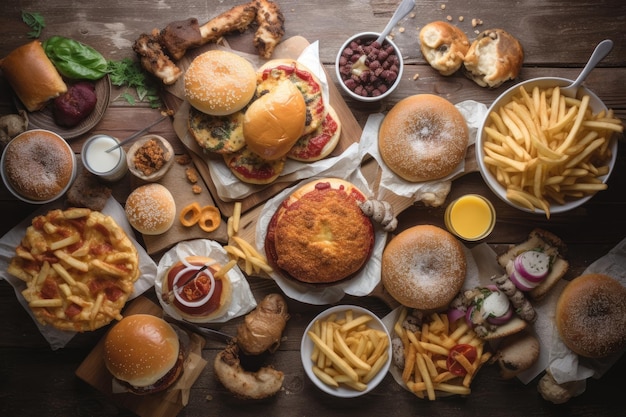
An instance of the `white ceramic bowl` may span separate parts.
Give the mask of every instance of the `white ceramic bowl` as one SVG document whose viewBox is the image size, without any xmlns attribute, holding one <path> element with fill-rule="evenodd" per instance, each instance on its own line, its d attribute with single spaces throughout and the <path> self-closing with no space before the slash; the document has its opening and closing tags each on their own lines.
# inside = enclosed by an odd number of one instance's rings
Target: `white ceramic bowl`
<svg viewBox="0 0 626 417">
<path fill-rule="evenodd" d="M 487 168 L 484 161 L 485 154 L 483 145 L 486 139 L 486 135 L 484 128 L 489 120 L 489 114 L 493 111 L 498 111 L 500 107 L 511 101 L 511 97 L 518 93 L 520 86 L 524 86 L 527 91 L 532 91 L 533 87 L 546 88 L 557 86 L 566 86 L 573 82 L 572 80 L 556 77 L 542 77 L 528 80 L 517 84 L 511 87 L 499 96 L 492 104 L 488 110 L 484 119 L 479 128 L 476 139 L 476 156 L 480 172 L 483 178 L 491 190 L 501 199 L 513 207 L 528 212 L 532 212 L 545 215 L 545 211 L 541 209 L 531 210 L 507 199 L 505 187 L 499 183 L 495 177 Z M 554 214 L 566 212 L 580 206 L 592 198 L 594 194 L 590 194 L 580 198 L 568 201 L 563 204 L 559 204 L 555 202 L 551 202 L 550 207 L 550 213 Z M 579 88 L 578 95 L 589 95 L 590 99 L 589 105 L 594 114 L 607 109 L 606 105 L 601 101 L 597 95 L 584 86 Z M 606 183 L 614 167 L 617 155 L 617 138 L 614 134 L 610 145 L 612 153 L 609 168 L 609 172 L 605 175 L 598 178 L 603 182 Z"/>
<path fill-rule="evenodd" d="M 71 147 L 61 136 L 54 132 L 43 129 L 35 129 L 31 130 L 28 130 L 15 137 L 10 143 L 6 145 L 3 151 L 0 164 L 1 166 L 0 173 L 3 181 L 7 189 L 17 198 L 29 204 L 46 204 L 55 201 L 65 194 L 71 186 L 77 175 L 77 170 L 76 157 Z M 71 161 L 72 167 L 71 176 L 68 182 L 65 186 L 59 193 L 47 200 L 34 200 L 22 195 L 11 183 L 5 172 L 5 157 L 8 149 L 11 145 L 12 142 L 21 137 L 32 136 L 42 136 L 42 140 L 45 140 L 45 135 L 59 139 L 66 146 L 68 153 L 72 156 Z"/>
<path fill-rule="evenodd" d="M 381 34 L 374 32 L 362 32 L 354 35 L 345 41 L 339 50 L 336 58 L 335 69 L 338 82 L 342 90 L 353 99 L 364 102 L 374 102 L 382 100 L 392 94 L 399 84 L 403 74 L 403 68 L 404 66 L 402 54 L 397 45 L 391 40 L 387 38 L 383 44 L 388 43 L 393 46 L 395 53 L 399 60 L 397 77 L 391 86 L 389 86 L 386 92 L 377 96 L 364 96 L 357 94 L 348 88 L 343 81 L 339 63 L 343 52 L 348 45 L 353 41 L 358 39 L 375 40 Z"/>
<path fill-rule="evenodd" d="M 347 398 L 357 397 L 366 394 L 374 389 L 385 377 L 388 372 L 392 358 L 391 339 L 388 331 L 381 320 L 375 314 L 364 308 L 353 305 L 338 305 L 330 308 L 324 311 L 314 318 L 305 330 L 301 343 L 301 358 L 303 366 L 307 375 L 314 384 L 321 390 L 336 397 Z M 354 317 L 358 317 L 362 315 L 368 315 L 374 318 L 367 323 L 368 327 L 385 332 L 388 339 L 388 359 L 378 373 L 367 385 L 367 389 L 363 391 L 356 390 L 341 384 L 338 388 L 332 387 L 321 381 L 313 372 L 313 364 L 311 357 L 314 345 L 311 339 L 307 334 L 317 320 L 324 319 L 333 314 L 337 314 L 338 318 L 344 318 L 347 310 L 352 310 Z"/>
</svg>

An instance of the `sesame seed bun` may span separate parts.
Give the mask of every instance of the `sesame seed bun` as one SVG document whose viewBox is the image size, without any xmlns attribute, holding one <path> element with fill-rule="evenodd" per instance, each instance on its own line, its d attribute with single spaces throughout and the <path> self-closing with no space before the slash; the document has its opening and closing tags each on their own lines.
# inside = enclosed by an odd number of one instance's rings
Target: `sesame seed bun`
<svg viewBox="0 0 626 417">
<path fill-rule="evenodd" d="M 172 384 L 180 374 L 182 367 L 177 367 L 180 358 L 181 348 L 177 333 L 167 322 L 156 316 L 145 314 L 134 314 L 126 317 L 112 327 L 105 337 L 103 357 L 106 367 L 115 378 L 130 385 L 134 393 L 147 393 L 165 389 Z M 173 372 L 174 368 L 180 368 Z"/>
<path fill-rule="evenodd" d="M 231 114 L 240 110 L 248 104 L 254 95 L 256 88 L 256 73 L 251 63 L 244 58 L 234 53 L 221 50 L 211 50 L 200 55 L 193 60 L 186 72 L 184 80 L 185 97 L 193 107 L 205 113 L 216 116 L 222 116 Z"/>
<path fill-rule="evenodd" d="M 176 217 L 176 206 L 174 198 L 167 188 L 160 184 L 156 183 L 151 183 L 137 188 L 129 195 L 126 201 L 125 208 L 126 215 L 131 225 L 139 232 L 145 235 L 156 235 L 164 233 L 170 229 Z"/>
</svg>

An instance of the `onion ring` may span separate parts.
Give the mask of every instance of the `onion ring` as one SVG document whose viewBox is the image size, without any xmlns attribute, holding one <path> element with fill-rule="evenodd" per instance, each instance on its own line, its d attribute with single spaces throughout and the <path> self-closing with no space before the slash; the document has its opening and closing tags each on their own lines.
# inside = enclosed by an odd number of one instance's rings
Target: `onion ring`
<svg viewBox="0 0 626 417">
<path fill-rule="evenodd" d="M 179 216 L 179 220 L 183 226 L 190 227 L 197 223 L 200 219 L 202 210 L 200 206 L 197 202 L 193 202 L 182 209 Z M 191 213 L 191 217 L 187 216 Z"/>
<path fill-rule="evenodd" d="M 197 222 L 201 229 L 206 232 L 211 232 L 217 229 L 221 222 L 221 218 L 219 210 L 214 206 L 206 206 L 202 208 L 200 217 Z"/>
</svg>

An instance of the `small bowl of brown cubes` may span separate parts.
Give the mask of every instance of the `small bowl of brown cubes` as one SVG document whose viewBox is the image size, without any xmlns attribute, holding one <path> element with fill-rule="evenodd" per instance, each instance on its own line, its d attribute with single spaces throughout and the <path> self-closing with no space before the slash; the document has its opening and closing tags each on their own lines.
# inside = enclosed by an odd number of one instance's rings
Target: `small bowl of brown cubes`
<svg viewBox="0 0 626 417">
<path fill-rule="evenodd" d="M 127 163 L 130 171 L 133 175 L 142 180 L 148 182 L 154 182 L 160 180 L 167 172 L 171 166 L 174 160 L 174 151 L 172 146 L 168 140 L 160 136 L 152 134 L 143 136 L 133 143 L 127 153 Z"/>
<path fill-rule="evenodd" d="M 400 83 L 403 71 L 403 58 L 398 46 L 391 40 L 387 38 L 380 44 L 376 41 L 380 34 L 375 32 L 362 32 L 351 37 L 342 45 L 338 53 L 335 67 L 340 86 L 350 97 L 363 102 L 373 102 L 378 101 L 390 95 Z"/>
</svg>

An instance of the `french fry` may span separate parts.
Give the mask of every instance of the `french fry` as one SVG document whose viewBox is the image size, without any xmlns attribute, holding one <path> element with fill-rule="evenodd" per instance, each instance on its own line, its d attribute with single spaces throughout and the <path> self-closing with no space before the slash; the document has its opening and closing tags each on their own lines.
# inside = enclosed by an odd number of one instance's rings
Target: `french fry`
<svg viewBox="0 0 626 417">
<path fill-rule="evenodd" d="M 607 174 L 612 151 L 613 133 L 625 131 L 622 123 L 612 110 L 592 114 L 589 94 L 578 99 L 562 96 L 559 87 L 547 88 L 534 87 L 530 92 L 521 86 L 509 103 L 503 104 L 499 110 L 490 112 L 484 130 L 483 160 L 487 168 L 495 178 L 506 190 L 506 198 L 514 203 L 531 211 L 543 210 L 549 219 L 551 204 L 563 204 L 569 200 L 583 197 L 607 188 L 596 184 L 602 183 L 601 177 Z M 579 174 L 589 165 L 607 168 L 588 170 L 589 175 Z M 564 190 L 562 185 L 568 185 Z"/>
<path fill-rule="evenodd" d="M 427 398 L 432 401 L 436 399 L 439 392 L 466 395 L 471 392 L 470 387 L 472 381 L 479 369 L 491 357 L 491 353 L 484 351 L 485 347 L 484 343 L 468 325 L 463 319 L 449 324 L 447 314 L 436 313 L 424 318 L 419 330 L 415 332 L 405 329 L 402 325 L 408 314 L 403 307 L 393 329 L 402 329 L 401 333 L 395 336 L 407 341 L 404 345 L 404 364 L 401 373 L 401 377 L 407 388 L 417 396 L 421 398 Z M 469 345 L 475 348 L 475 360 L 472 352 L 471 360 L 459 351 L 454 349 L 458 345 Z M 472 348 L 460 347 L 461 351 Z M 454 358 L 451 366 L 449 358 Z"/>
<path fill-rule="evenodd" d="M 389 360 L 389 338 L 384 331 L 369 327 L 372 316 L 365 314 L 358 315 L 350 309 L 342 314 L 331 314 L 324 318 L 315 322 L 308 333 L 314 345 L 311 355 L 311 361 L 318 370 L 313 372 L 321 381 L 331 386 L 344 386 L 361 391 L 367 389 L 368 385 L 380 372 Z M 328 377 L 333 378 L 333 384 L 329 383 Z"/>
<path fill-rule="evenodd" d="M 354 381 L 358 381 L 359 378 L 355 370 L 344 360 L 331 348 L 320 338 L 312 332 L 308 332 L 308 335 L 316 346 L 330 359 L 332 363 L 348 377 Z"/>
</svg>

